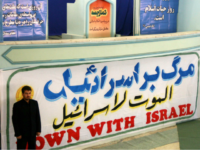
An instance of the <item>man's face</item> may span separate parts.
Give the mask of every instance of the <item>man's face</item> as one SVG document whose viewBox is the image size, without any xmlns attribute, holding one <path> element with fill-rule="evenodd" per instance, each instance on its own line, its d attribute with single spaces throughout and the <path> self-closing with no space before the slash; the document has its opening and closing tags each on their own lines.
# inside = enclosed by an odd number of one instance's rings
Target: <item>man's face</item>
<svg viewBox="0 0 200 150">
<path fill-rule="evenodd" d="M 31 97 L 31 91 L 27 90 L 25 90 L 23 94 L 22 92 L 23 98 L 25 100 L 29 100 Z"/>
</svg>

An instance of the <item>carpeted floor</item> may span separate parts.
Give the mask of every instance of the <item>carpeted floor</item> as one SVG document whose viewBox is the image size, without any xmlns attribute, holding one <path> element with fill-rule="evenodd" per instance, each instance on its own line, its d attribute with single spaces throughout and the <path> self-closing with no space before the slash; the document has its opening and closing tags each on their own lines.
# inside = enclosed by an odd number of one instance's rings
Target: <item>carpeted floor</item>
<svg viewBox="0 0 200 150">
<path fill-rule="evenodd" d="M 147 133 L 136 136 L 131 137 L 113 142 L 106 144 L 101 145 L 93 147 L 87 148 L 87 150 L 98 149 L 96 150 L 113 149 L 149 149 L 147 150 L 153 149 L 157 150 L 157 148 L 161 148 L 164 146 L 168 146 L 168 148 L 174 146 L 173 148 L 176 147 L 179 149 L 178 136 L 177 128 L 176 126 L 168 128 L 159 130 L 152 132 Z"/>
<path fill-rule="evenodd" d="M 199 150 L 200 148 L 200 120 L 193 120 L 195 121 L 184 122 L 186 123 L 177 124 L 178 133 L 180 145 L 180 149 L 197 149 Z"/>
<path fill-rule="evenodd" d="M 96 150 L 117 149 L 135 149 L 156 150 L 181 150 L 185 149 L 189 150 L 194 149 L 200 149 L 200 119 L 192 121 L 177 124 L 177 126 L 167 128 L 143 134 L 131 137 L 116 141 L 109 143 L 96 146 L 87 148 L 84 150 Z"/>
</svg>

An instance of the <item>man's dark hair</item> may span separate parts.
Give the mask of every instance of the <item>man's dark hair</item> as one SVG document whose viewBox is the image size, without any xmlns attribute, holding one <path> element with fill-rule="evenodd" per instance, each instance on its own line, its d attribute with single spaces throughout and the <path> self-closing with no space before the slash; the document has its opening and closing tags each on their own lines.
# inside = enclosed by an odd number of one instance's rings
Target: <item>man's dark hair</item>
<svg viewBox="0 0 200 150">
<path fill-rule="evenodd" d="M 22 93 L 23 93 L 27 90 L 28 91 L 32 91 L 31 87 L 27 86 L 24 86 L 22 89 Z"/>
</svg>

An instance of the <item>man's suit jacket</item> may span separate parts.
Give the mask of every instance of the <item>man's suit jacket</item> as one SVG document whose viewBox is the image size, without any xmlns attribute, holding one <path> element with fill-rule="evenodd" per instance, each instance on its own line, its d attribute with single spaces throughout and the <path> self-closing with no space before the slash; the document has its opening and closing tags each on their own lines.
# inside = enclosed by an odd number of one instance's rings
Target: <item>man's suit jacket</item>
<svg viewBox="0 0 200 150">
<path fill-rule="evenodd" d="M 27 121 L 28 123 L 27 119 L 23 119 L 25 118 L 24 116 L 26 115 L 24 111 L 25 104 L 28 103 L 24 100 L 23 100 L 16 102 L 13 107 L 13 114 L 12 119 L 16 137 L 21 135 L 24 136 L 36 136 L 36 132 L 41 132 L 41 123 L 39 109 L 38 102 L 34 100 L 29 100 L 30 108 L 30 119 L 31 130 L 28 134 L 27 132 L 27 129 L 30 129 L 30 126 L 29 128 L 27 123 L 26 125 Z"/>
</svg>

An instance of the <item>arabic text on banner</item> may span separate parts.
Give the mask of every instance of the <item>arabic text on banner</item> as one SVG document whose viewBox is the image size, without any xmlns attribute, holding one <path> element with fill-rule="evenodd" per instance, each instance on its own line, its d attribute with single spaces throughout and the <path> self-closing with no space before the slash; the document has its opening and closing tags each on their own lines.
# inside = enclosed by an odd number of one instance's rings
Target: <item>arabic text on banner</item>
<svg viewBox="0 0 200 150">
<path fill-rule="evenodd" d="M 2 112 L 7 112 L 2 114 L 2 140 L 3 148 L 16 149 L 16 139 L 14 136 L 14 131 L 11 120 L 13 103 L 22 99 L 21 94 L 21 88 L 25 85 L 31 86 L 32 90 L 32 98 L 37 100 L 39 104 L 42 126 L 42 133 L 40 137 L 37 137 L 37 149 L 62 148 L 70 148 L 71 146 L 98 140 L 132 132 L 136 130 L 144 129 L 150 126 L 155 126 L 169 122 L 175 123 L 183 119 L 194 119 L 197 106 L 196 104 L 197 100 L 198 78 L 199 69 L 198 62 L 199 56 L 195 53 L 183 54 L 139 59 L 88 64 L 73 66 L 62 65 L 54 66 L 45 66 L 6 71 L 2 72 L 4 84 L 2 84 L 3 89 L 2 108 Z"/>
</svg>

